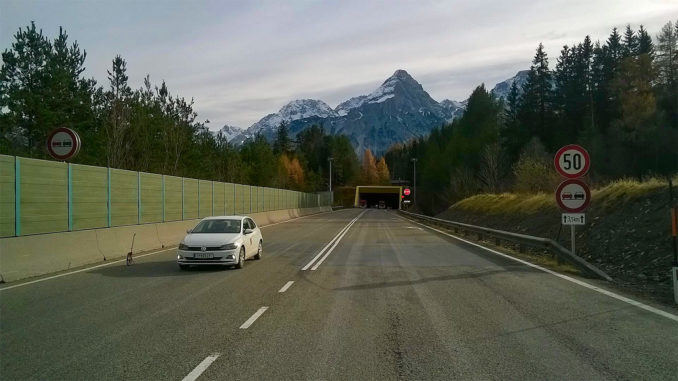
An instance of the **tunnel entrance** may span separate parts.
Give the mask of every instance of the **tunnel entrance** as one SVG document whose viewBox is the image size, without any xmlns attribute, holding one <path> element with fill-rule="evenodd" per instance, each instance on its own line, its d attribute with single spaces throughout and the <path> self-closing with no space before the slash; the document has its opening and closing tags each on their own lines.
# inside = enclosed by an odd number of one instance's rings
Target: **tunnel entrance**
<svg viewBox="0 0 678 381">
<path fill-rule="evenodd" d="M 399 186 L 357 186 L 354 206 L 359 207 L 374 208 L 399 209 L 400 205 L 402 188 Z"/>
</svg>

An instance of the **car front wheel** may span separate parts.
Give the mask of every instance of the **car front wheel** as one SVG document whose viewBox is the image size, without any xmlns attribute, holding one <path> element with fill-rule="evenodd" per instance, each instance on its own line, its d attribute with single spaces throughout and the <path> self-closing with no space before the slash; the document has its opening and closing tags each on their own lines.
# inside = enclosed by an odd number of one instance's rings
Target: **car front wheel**
<svg viewBox="0 0 678 381">
<path fill-rule="evenodd" d="M 241 269 L 244 267 L 245 257 L 245 250 L 243 246 L 240 251 L 238 263 L 237 262 L 236 268 Z"/>
</svg>

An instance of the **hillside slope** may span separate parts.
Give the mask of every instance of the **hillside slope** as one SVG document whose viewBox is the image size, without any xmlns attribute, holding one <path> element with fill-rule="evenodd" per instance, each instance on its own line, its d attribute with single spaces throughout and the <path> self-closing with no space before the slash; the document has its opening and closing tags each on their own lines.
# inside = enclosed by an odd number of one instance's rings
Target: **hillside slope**
<svg viewBox="0 0 678 381">
<path fill-rule="evenodd" d="M 672 246 L 670 236 L 670 216 L 667 183 L 656 180 L 641 183 L 633 181 L 619 181 L 593 191 L 591 207 L 587 211 L 587 225 L 576 229 L 577 254 L 599 267 L 615 279 L 622 287 L 654 298 L 663 302 L 671 302 L 673 298 L 671 284 Z M 551 194 L 512 194 L 506 193 L 477 195 L 458 202 L 436 217 L 553 239 L 570 248 L 570 227 L 560 225 L 560 212 Z"/>
</svg>

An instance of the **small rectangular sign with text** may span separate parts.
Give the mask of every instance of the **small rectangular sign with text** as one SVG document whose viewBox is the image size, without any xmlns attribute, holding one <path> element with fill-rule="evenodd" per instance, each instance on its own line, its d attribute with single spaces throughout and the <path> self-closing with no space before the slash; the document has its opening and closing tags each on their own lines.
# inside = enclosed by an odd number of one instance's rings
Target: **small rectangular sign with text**
<svg viewBox="0 0 678 381">
<path fill-rule="evenodd" d="M 565 225 L 585 225 L 585 214 L 583 213 L 563 213 L 562 216 L 562 224 Z"/>
</svg>

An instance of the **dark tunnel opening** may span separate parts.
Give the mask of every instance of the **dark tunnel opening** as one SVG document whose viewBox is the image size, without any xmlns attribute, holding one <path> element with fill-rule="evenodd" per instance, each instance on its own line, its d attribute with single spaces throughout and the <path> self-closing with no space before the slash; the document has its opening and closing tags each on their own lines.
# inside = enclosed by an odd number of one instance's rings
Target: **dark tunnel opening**
<svg viewBox="0 0 678 381">
<path fill-rule="evenodd" d="M 399 209 L 399 199 L 400 195 L 397 193 L 360 193 L 359 195 L 360 203 L 362 206 L 364 201 L 367 208 L 379 208 L 380 202 L 383 202 L 384 207 L 388 209 Z"/>
</svg>

